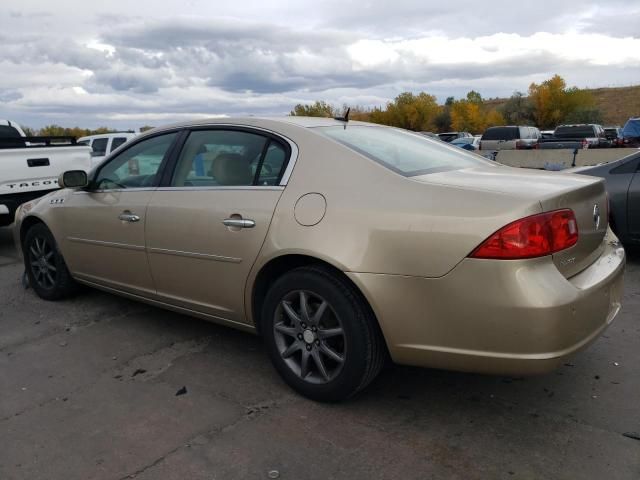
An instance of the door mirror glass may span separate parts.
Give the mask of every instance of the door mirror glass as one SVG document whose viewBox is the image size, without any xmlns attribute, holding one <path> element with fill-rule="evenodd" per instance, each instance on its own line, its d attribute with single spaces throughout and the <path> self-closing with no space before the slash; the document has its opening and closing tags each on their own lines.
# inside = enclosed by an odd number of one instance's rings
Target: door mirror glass
<svg viewBox="0 0 640 480">
<path fill-rule="evenodd" d="M 70 170 L 72 171 L 67 171 L 61 174 L 58 180 L 58 184 L 63 188 L 79 188 L 86 187 L 88 183 L 88 178 L 86 172 L 81 170 Z"/>
</svg>

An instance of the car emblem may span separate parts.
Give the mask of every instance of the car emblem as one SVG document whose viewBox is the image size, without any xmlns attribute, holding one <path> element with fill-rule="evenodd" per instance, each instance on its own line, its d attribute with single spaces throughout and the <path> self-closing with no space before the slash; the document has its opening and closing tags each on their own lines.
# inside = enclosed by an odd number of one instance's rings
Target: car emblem
<svg viewBox="0 0 640 480">
<path fill-rule="evenodd" d="M 600 221 L 600 215 L 599 208 L 597 204 L 595 204 L 593 210 L 593 219 L 596 231 L 599 227 Z"/>
</svg>

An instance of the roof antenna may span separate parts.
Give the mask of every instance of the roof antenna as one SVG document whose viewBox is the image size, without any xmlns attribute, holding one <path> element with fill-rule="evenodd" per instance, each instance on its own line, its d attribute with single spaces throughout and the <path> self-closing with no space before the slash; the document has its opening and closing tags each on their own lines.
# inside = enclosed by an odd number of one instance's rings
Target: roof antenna
<svg viewBox="0 0 640 480">
<path fill-rule="evenodd" d="M 339 121 L 348 122 L 349 120 L 350 107 L 349 107 L 343 117 L 334 117 L 334 119 Z M 346 122 L 344 128 L 346 129 Z"/>
</svg>

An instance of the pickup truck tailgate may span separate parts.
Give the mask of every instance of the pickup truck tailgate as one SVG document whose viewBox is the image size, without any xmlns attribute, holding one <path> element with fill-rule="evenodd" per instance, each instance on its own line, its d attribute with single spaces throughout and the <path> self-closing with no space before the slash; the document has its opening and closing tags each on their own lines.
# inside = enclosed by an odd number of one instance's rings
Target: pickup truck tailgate
<svg viewBox="0 0 640 480">
<path fill-rule="evenodd" d="M 91 168 L 90 147 L 79 145 L 75 146 L 35 147 L 8 149 L 0 149 L 0 196 L 50 190 L 58 187 L 57 178 L 63 172 L 69 170 L 84 170 L 88 172 Z"/>
</svg>

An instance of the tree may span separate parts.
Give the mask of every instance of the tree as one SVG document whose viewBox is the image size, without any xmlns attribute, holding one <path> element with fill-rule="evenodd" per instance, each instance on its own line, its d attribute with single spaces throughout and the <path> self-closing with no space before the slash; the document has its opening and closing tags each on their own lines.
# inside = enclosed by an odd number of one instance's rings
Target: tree
<svg viewBox="0 0 640 480">
<path fill-rule="evenodd" d="M 466 98 L 468 102 L 473 103 L 480 105 L 484 104 L 483 103 L 483 100 L 481 94 L 473 90 L 472 90 L 467 93 L 467 94 Z"/>
<path fill-rule="evenodd" d="M 557 74 L 538 85 L 533 82 L 529 88 L 529 96 L 533 109 L 533 117 L 538 127 L 543 128 L 554 128 L 558 125 L 578 116 L 585 118 L 586 112 L 590 112 L 587 116 L 596 115 L 595 102 L 590 92 L 573 87 L 567 89 L 565 80 Z"/>
<path fill-rule="evenodd" d="M 334 117 L 338 116 L 337 109 L 324 101 L 314 101 L 316 102 L 310 105 L 306 104 L 299 104 L 295 106 L 293 111 L 289 112 L 291 116 L 300 116 L 323 117 Z"/>
<path fill-rule="evenodd" d="M 440 112 L 441 107 L 438 106 L 435 96 L 422 92 L 416 95 L 410 92 L 403 92 L 394 99 L 394 101 L 387 104 L 386 115 L 382 116 L 387 124 L 415 131 L 432 131 L 435 127 L 435 118 Z"/>
<path fill-rule="evenodd" d="M 524 94 L 523 92 L 516 91 L 502 107 L 501 109 L 504 120 L 510 124 L 517 125 L 528 125 L 533 123 L 533 113 L 531 104 L 528 98 Z"/>
<path fill-rule="evenodd" d="M 453 130 L 457 131 L 480 132 L 484 130 L 485 122 L 481 109 L 481 105 L 477 103 L 467 100 L 461 100 L 454 102 L 451 108 L 451 126 Z"/>
</svg>

